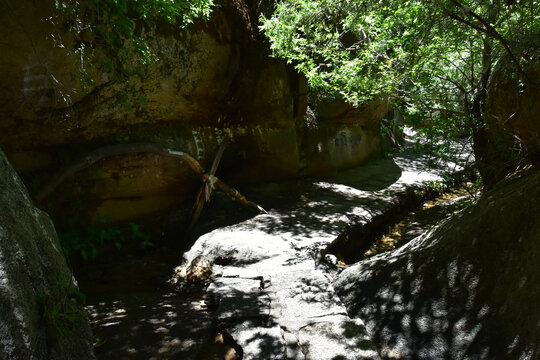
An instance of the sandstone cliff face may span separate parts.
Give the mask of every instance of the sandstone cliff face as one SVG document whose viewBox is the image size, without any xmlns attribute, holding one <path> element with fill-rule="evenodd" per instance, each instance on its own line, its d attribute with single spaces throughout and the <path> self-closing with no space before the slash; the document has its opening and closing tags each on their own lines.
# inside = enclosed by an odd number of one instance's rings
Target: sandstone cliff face
<svg viewBox="0 0 540 360">
<path fill-rule="evenodd" d="M 99 146 L 112 143 L 151 142 L 190 153 L 208 168 L 221 141 L 228 140 L 230 144 L 225 153 L 217 175 L 234 184 L 238 184 L 295 177 L 304 172 L 335 170 L 355 165 L 380 152 L 378 125 L 381 105 L 371 112 L 357 113 L 357 125 L 335 124 L 314 131 L 309 130 L 305 122 L 308 89 L 305 79 L 280 60 L 269 58 L 268 44 L 257 30 L 258 15 L 272 7 L 272 2 L 224 1 L 215 9 L 209 21 L 195 24 L 186 30 L 165 26 L 146 30 L 148 39 L 160 60 L 122 83 L 116 83 L 98 67 L 89 68 L 95 83 L 82 92 L 79 83 L 79 57 L 73 53 L 74 39 L 61 31 L 62 19 L 56 16 L 52 5 L 24 1 L 10 3 L 9 10 L 0 14 L 6 41 L 1 44 L 0 70 L 3 80 L 0 90 L 0 143 L 17 170 L 23 174 L 32 192 L 56 170 Z M 103 161 L 77 176 L 54 195 L 53 208 L 61 208 L 74 197 L 97 214 L 114 219 L 127 218 L 171 207 L 190 197 L 198 185 L 198 180 L 185 164 L 149 155 L 111 158 Z M 351 111 L 340 115 L 353 119 Z"/>
<path fill-rule="evenodd" d="M 0 151 L 0 230 L 0 359 L 94 359 L 92 337 L 87 317 L 78 297 L 78 291 L 64 257 L 53 225 L 47 214 L 34 207 L 24 186 L 2 152 Z"/>
<path fill-rule="evenodd" d="M 488 94 L 484 117 L 486 124 L 482 141 L 483 150 L 481 155 L 477 159 L 477 163 L 488 189 L 514 170 L 523 162 L 537 161 L 540 157 L 540 123 L 537 118 L 540 111 L 540 53 L 536 51 L 526 51 L 521 55 L 523 59 L 522 64 L 524 74 L 519 74 L 515 64 L 507 57 L 501 58 L 495 67 L 489 81 Z"/>
<path fill-rule="evenodd" d="M 348 314 L 364 319 L 369 332 L 386 357 L 406 359 L 537 359 L 540 355 L 540 345 L 538 341 L 540 308 L 534 305 L 540 290 L 540 274 L 538 264 L 540 253 L 540 223 L 538 217 L 540 206 L 537 200 L 540 196 L 540 172 L 532 170 L 499 183 L 474 205 L 399 249 L 360 262 L 343 271 L 334 284 L 347 306 Z"/>
<path fill-rule="evenodd" d="M 307 124 L 301 131 L 302 144 L 300 153 L 304 172 L 308 174 L 314 174 L 343 169 L 352 167 L 380 152 L 382 148 L 382 140 L 380 134 L 380 121 L 390 110 L 390 104 L 387 99 L 381 98 L 366 104 L 358 108 L 353 108 L 350 104 L 337 100 L 314 101 L 310 106 L 307 118 Z"/>
<path fill-rule="evenodd" d="M 502 58 L 496 66 L 490 79 L 488 91 L 489 95 L 486 110 L 486 122 L 493 127 L 499 126 L 514 134 L 521 140 L 530 156 L 540 155 L 540 124 L 538 118 L 540 111 L 540 51 L 531 54 L 523 55 L 526 59 L 523 70 L 525 75 L 518 74 L 516 67 L 508 58 Z"/>
</svg>

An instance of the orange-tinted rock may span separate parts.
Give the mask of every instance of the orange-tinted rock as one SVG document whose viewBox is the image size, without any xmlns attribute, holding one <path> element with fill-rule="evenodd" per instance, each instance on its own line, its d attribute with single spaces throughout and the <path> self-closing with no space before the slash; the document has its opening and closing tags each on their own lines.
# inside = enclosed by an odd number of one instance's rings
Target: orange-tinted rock
<svg viewBox="0 0 540 360">
<path fill-rule="evenodd" d="M 4 44 L 10 50 L 0 52 L 0 144 L 25 179 L 32 194 L 58 170 L 70 162 L 103 145 L 131 142 L 153 142 L 168 148 L 187 152 L 209 168 L 221 141 L 230 141 L 217 172 L 219 176 L 233 185 L 291 178 L 312 167 L 314 172 L 340 169 L 356 165 L 379 151 L 380 136 L 377 127 L 385 107 L 376 102 L 358 110 L 348 109 L 346 114 L 329 122 L 321 118 L 321 130 L 310 129 L 305 123 L 308 90 L 306 80 L 282 60 L 269 58 L 268 45 L 256 31 L 256 20 L 267 3 L 223 2 L 213 11 L 210 21 L 195 23 L 186 30 L 164 25 L 155 30 L 147 30 L 146 37 L 160 60 L 120 83 L 110 82 L 110 76 L 97 66 L 88 68 L 94 81 L 84 92 L 79 85 L 80 57 L 72 52 L 75 47 L 73 36 L 63 31 L 54 7 L 23 0 L 13 6 L 10 11 L 0 13 Z M 97 214 L 113 218 L 124 218 L 147 214 L 149 210 L 167 209 L 193 197 L 199 185 L 199 179 L 186 167 L 155 156 L 115 157 L 98 163 L 69 179 L 47 200 L 52 207 L 76 200 L 91 209 L 91 217 Z M 120 208 L 131 209 L 123 216 L 118 215 Z M 324 154 L 319 153 L 319 143 L 324 144 Z M 168 196 L 175 201 L 158 200 Z M 342 144 L 343 133 L 346 138 L 347 144 Z"/>
<path fill-rule="evenodd" d="M 499 128 L 504 129 L 516 135 L 525 145 L 530 156 L 540 154 L 540 123 L 539 119 L 540 109 L 540 52 L 526 57 L 523 68 L 525 76 L 519 74 L 514 64 L 508 58 L 502 58 L 494 70 L 490 80 L 488 91 L 488 100 L 486 108 L 486 121 L 489 128 Z"/>
</svg>

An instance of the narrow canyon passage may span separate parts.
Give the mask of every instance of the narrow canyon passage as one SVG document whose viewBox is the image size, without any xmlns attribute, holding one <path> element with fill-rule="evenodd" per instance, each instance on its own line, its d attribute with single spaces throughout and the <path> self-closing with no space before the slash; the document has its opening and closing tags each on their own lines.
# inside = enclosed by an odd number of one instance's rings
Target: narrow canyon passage
<svg viewBox="0 0 540 360">
<path fill-rule="evenodd" d="M 249 197 L 266 208 L 269 212 L 230 226 L 218 228 L 200 237 L 184 255 L 184 260 L 171 280 L 176 283 L 175 289 L 163 284 L 158 290 L 127 292 L 123 295 L 91 299 L 88 308 L 98 340 L 95 352 L 99 358 L 160 359 L 176 358 L 181 359 L 224 358 L 234 352 L 246 359 L 344 359 L 355 358 L 378 359 L 379 355 L 364 327 L 362 320 L 349 318 L 345 308 L 335 292 L 331 282 L 339 270 L 337 258 L 331 254 L 321 258 L 321 254 L 348 226 L 368 224 L 379 215 L 394 209 L 412 192 L 438 180 L 447 172 L 458 169 L 453 162 L 434 164 L 428 155 L 404 153 L 392 158 L 380 159 L 363 166 L 319 179 L 308 178 L 289 182 L 260 185 L 246 192 Z M 163 281 L 172 271 L 173 256 L 170 256 L 169 268 L 149 281 Z M 213 342 L 219 331 L 234 343 L 217 345 Z M 201 280 L 209 284 L 205 291 L 184 285 Z M 152 261 L 148 259 L 127 272 L 144 271 L 144 265 Z"/>
</svg>

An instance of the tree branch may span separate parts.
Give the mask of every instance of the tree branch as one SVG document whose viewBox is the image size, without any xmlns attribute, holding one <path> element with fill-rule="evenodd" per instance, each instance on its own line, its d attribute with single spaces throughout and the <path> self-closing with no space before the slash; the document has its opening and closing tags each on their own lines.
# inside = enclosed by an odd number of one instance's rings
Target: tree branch
<svg viewBox="0 0 540 360">
<path fill-rule="evenodd" d="M 499 32 L 484 19 L 473 11 L 467 7 L 456 0 L 450 0 L 455 6 L 463 10 L 465 13 L 473 18 L 483 25 L 485 29 L 482 29 L 463 19 L 454 14 L 455 16 L 450 15 L 451 17 L 468 25 L 479 31 L 480 31 L 493 38 L 497 40 L 504 48 L 519 72 L 525 79 L 526 75 L 521 66 L 518 60 L 511 50 L 508 44 Z"/>
<path fill-rule="evenodd" d="M 445 9 L 444 8 L 443 12 L 450 17 L 474 29 L 487 35 L 487 30 L 480 27 L 463 18 L 456 14 L 452 12 Z"/>
<path fill-rule="evenodd" d="M 449 82 L 456 86 L 465 96 L 467 94 L 471 91 L 467 91 L 463 86 L 463 85 L 456 81 L 446 76 L 436 75 L 434 75 L 438 78 Z"/>
<path fill-rule="evenodd" d="M 210 201 L 210 195 L 214 188 L 216 177 L 214 176 L 217 170 L 218 166 L 220 162 L 226 146 L 226 142 L 224 140 L 219 147 L 214 159 L 209 175 L 203 178 L 203 182 L 200 188 L 190 215 L 190 219 L 188 227 L 188 230 L 192 228 L 196 223 L 200 216 L 205 203 Z"/>
<path fill-rule="evenodd" d="M 264 209 L 258 205 L 249 201 L 241 194 L 236 190 L 230 187 L 212 175 L 207 174 L 198 161 L 187 153 L 165 148 L 157 144 L 151 143 L 133 143 L 129 144 L 121 144 L 106 146 L 93 151 L 83 158 L 78 160 L 66 168 L 60 171 L 46 184 L 43 187 L 34 198 L 39 203 L 52 193 L 57 186 L 72 175 L 91 166 L 100 160 L 114 156 L 140 154 L 141 153 L 151 153 L 167 157 L 179 159 L 187 163 L 194 172 L 206 183 L 211 176 L 214 184 L 220 189 L 233 198 L 239 201 L 244 206 L 255 210 L 261 213 L 267 213 Z M 218 154 L 221 158 L 222 151 L 221 149 Z"/>
</svg>

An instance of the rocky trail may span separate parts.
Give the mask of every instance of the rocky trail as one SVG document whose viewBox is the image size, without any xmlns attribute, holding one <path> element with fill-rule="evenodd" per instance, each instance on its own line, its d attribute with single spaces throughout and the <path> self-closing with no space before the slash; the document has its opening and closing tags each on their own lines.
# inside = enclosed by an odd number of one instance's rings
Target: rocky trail
<svg viewBox="0 0 540 360">
<path fill-rule="evenodd" d="M 405 152 L 390 158 L 380 159 L 363 166 L 319 179 L 307 178 L 290 182 L 266 184 L 245 191 L 249 198 L 264 207 L 269 212 L 232 225 L 218 228 L 199 237 L 187 252 L 173 279 L 181 294 L 185 292 L 185 283 L 206 279 L 209 285 L 203 293 L 188 298 L 165 286 L 153 291 L 132 292 L 125 296 L 112 295 L 88 306 L 95 331 L 100 339 L 95 352 L 99 358 L 211 359 L 217 358 L 270 359 L 379 359 L 379 354 L 360 318 L 350 318 L 331 282 L 342 267 L 334 255 L 324 253 L 331 243 L 339 258 L 350 258 L 368 249 L 349 246 L 347 240 L 386 215 L 401 212 L 411 197 L 418 196 L 427 185 L 442 179 L 443 175 L 461 168 L 452 161 L 433 163 L 431 156 Z M 216 351 L 214 341 L 218 332 L 223 346 Z M 340 246 L 335 246 L 337 237 L 342 239 Z"/>
</svg>

